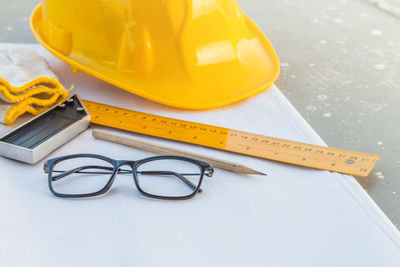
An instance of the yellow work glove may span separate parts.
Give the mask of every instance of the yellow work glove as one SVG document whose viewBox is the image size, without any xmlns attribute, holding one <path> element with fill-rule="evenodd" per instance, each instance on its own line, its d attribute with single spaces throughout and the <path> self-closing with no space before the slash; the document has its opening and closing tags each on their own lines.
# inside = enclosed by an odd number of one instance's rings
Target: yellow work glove
<svg viewBox="0 0 400 267">
<path fill-rule="evenodd" d="M 27 112 L 36 115 L 44 111 L 55 104 L 64 99 L 68 96 L 68 91 L 62 87 L 56 76 L 51 70 L 46 60 L 31 50 L 23 48 L 12 48 L 0 49 L 0 122 L 8 125 L 13 123 L 18 117 Z"/>
</svg>

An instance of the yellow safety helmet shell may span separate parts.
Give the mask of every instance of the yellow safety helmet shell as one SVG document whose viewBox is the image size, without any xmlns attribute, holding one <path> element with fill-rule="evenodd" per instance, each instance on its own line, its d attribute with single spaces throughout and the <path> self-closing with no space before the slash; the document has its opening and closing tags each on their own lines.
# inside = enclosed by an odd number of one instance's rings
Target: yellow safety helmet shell
<svg viewBox="0 0 400 267">
<path fill-rule="evenodd" d="M 44 0 L 34 10 L 31 17 L 31 28 L 38 41 L 54 55 L 71 65 L 74 70 L 81 70 L 123 89 L 148 99 L 171 106 L 190 109 L 206 109 L 225 105 L 245 98 L 267 89 L 279 76 L 279 62 L 273 47 L 263 33 L 248 17 L 243 14 L 236 0 L 101 0 L 70 0 L 66 1 L 52 0 Z"/>
</svg>

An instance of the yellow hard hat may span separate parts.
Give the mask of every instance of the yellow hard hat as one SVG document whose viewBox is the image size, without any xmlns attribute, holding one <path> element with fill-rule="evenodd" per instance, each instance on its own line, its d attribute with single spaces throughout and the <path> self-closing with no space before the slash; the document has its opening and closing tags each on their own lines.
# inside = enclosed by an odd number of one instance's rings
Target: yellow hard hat
<svg viewBox="0 0 400 267">
<path fill-rule="evenodd" d="M 35 9 L 31 17 L 31 28 L 38 41 L 53 54 L 72 66 L 73 70 L 82 70 L 116 86 L 135 94 L 171 106 L 190 109 L 204 109 L 217 107 L 243 99 L 268 88 L 279 76 L 279 62 L 273 47 L 263 33 L 248 17 L 243 14 L 236 0 L 77 0 L 60 1 L 56 0 L 44 0 Z"/>
</svg>

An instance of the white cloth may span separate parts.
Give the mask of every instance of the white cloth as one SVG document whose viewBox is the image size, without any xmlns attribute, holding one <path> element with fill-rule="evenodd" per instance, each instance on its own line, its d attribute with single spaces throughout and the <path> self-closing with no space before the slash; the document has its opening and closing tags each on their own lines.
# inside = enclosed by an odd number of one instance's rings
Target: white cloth
<svg viewBox="0 0 400 267">
<path fill-rule="evenodd" d="M 12 86 L 16 87 L 20 87 L 40 77 L 47 77 L 52 78 L 57 80 L 57 77 L 50 68 L 46 60 L 30 49 L 19 47 L 13 47 L 7 46 L 0 49 L 0 76 L 9 82 Z"/>
<path fill-rule="evenodd" d="M 103 197 L 87 200 L 72 200 L 57 198 L 50 194 L 47 185 L 47 178 L 42 169 L 43 162 L 31 166 L 0 157 L 1 178 L 0 183 L 0 258 L 1 266 L 97 266 L 208 267 L 239 266 L 308 267 L 312 266 L 353 267 L 400 267 L 400 234 L 355 180 L 351 176 L 283 164 L 150 137 L 138 136 L 144 139 L 242 163 L 267 173 L 268 176 L 242 176 L 217 169 L 213 178 L 205 178 L 202 193 L 191 200 L 174 202 L 153 200 L 142 198 L 134 187 L 133 180 L 125 176 L 118 177 L 111 192 Z M 184 111 L 163 106 L 135 96 L 82 73 L 72 74 L 66 64 L 54 58 L 38 46 L 30 45 L 47 58 L 63 84 L 75 83 L 77 91 L 82 98 L 151 113 L 248 131 L 266 135 L 323 145 L 323 142 L 284 97 L 276 87 L 245 101 L 219 109 L 206 111 Z M 93 139 L 89 129 L 48 157 L 85 152 L 101 154 L 117 159 L 139 159 L 152 154 L 116 144 Z M 0 126 L 0 132 L 5 133 L 10 127 Z"/>
</svg>

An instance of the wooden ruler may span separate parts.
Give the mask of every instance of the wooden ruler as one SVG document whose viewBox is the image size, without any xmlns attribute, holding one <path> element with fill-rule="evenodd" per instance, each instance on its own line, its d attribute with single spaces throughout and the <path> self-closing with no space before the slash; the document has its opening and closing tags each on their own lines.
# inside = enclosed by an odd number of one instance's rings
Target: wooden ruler
<svg viewBox="0 0 400 267">
<path fill-rule="evenodd" d="M 338 172 L 353 175 L 365 177 L 369 174 L 379 159 L 380 155 L 374 155 L 333 148 L 314 145 L 266 136 L 215 126 L 154 115 L 107 105 L 85 100 L 83 101 L 91 116 L 91 122 L 97 124 L 138 133 L 153 136 L 195 144 L 231 152 L 302 166 Z"/>
</svg>

